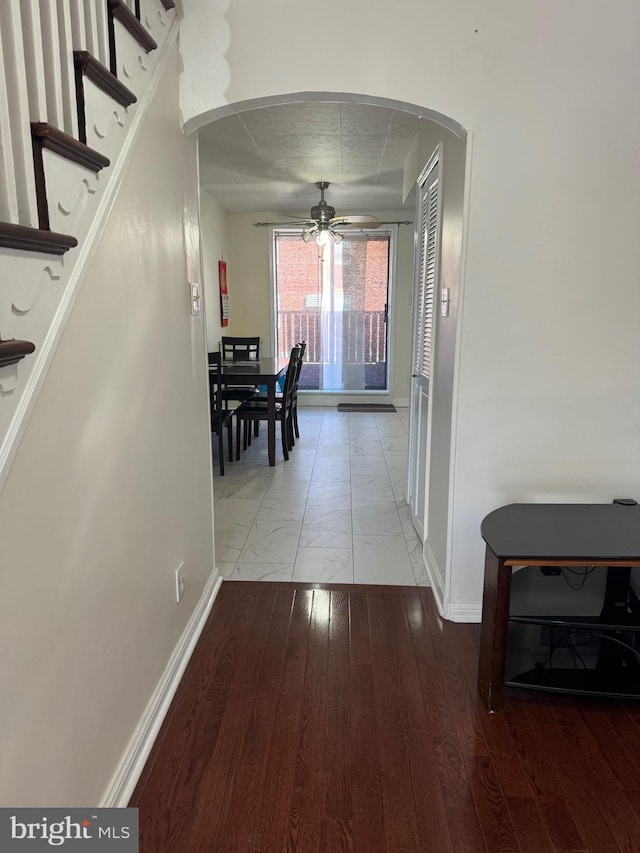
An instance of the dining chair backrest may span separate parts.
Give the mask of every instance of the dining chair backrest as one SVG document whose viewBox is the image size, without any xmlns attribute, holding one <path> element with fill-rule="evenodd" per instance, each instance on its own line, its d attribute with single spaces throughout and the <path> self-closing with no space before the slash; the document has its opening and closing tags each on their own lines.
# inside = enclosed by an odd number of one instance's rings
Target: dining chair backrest
<svg viewBox="0 0 640 853">
<path fill-rule="evenodd" d="M 299 379 L 306 350 L 307 342 L 304 340 L 297 343 L 300 348 L 300 356 L 298 366 L 298 371 L 296 379 L 296 389 L 297 391 L 297 386 Z"/>
<path fill-rule="evenodd" d="M 222 356 L 220 352 L 208 352 L 209 375 L 210 397 L 211 410 L 212 416 L 216 413 L 221 411 L 222 407 L 222 402 L 221 387 L 219 383 L 221 368 Z"/>
<path fill-rule="evenodd" d="M 260 356 L 260 337 L 240 337 L 222 336 L 220 344 L 220 350 L 224 361 L 258 361 Z"/>
<path fill-rule="evenodd" d="M 300 350 L 300 355 L 297 363 L 295 376 L 291 398 L 291 413 L 293 424 L 294 433 L 296 438 L 300 437 L 297 412 L 298 390 L 300 377 L 307 345 L 307 342 L 303 340 L 297 344 Z"/>
<path fill-rule="evenodd" d="M 285 409 L 291 404 L 299 374 L 299 367 L 301 363 L 301 349 L 300 345 L 296 345 L 291 349 L 289 364 L 286 373 L 282 397 L 283 405 Z"/>
<path fill-rule="evenodd" d="M 223 404 L 224 396 L 224 387 L 221 382 L 222 362 L 221 352 L 209 352 L 208 357 L 208 363 L 210 398 L 210 412 L 211 432 L 218 436 L 218 451 L 220 475 L 224 477 L 224 460 L 223 431 L 227 430 L 229 462 L 233 460 L 233 443 L 232 422 L 234 411 Z"/>
</svg>

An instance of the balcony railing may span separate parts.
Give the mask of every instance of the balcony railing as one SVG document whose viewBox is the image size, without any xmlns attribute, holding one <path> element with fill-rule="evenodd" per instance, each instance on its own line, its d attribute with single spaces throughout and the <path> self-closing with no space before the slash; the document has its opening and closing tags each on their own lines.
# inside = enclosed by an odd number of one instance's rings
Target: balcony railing
<svg viewBox="0 0 640 853">
<path fill-rule="evenodd" d="M 332 364 L 341 364 L 347 366 L 360 365 L 364 367 L 362 388 L 344 389 L 349 390 L 381 390 L 385 387 L 387 347 L 385 311 L 353 311 L 331 312 L 319 308 L 300 311 L 278 311 L 278 355 L 283 357 L 289 354 L 291 347 L 301 340 L 307 340 L 307 349 L 300 381 L 300 388 L 315 389 L 320 387 L 321 367 Z"/>
<path fill-rule="evenodd" d="M 304 360 L 309 363 L 320 363 L 324 361 L 338 359 L 350 364 L 369 364 L 386 362 L 386 324 L 384 311 L 359 311 L 325 312 L 320 309 L 300 311 L 278 311 L 278 334 L 279 356 L 287 356 L 294 344 L 302 340 L 307 340 L 307 352 Z"/>
</svg>

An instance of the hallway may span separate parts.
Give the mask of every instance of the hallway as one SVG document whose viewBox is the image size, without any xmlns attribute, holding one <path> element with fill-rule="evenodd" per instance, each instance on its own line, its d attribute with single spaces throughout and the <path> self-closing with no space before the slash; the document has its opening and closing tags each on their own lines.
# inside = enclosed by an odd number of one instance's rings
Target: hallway
<svg viewBox="0 0 640 853">
<path fill-rule="evenodd" d="M 428 586 L 421 554 L 421 545 L 412 526 L 405 498 L 407 464 L 409 408 L 400 409 L 395 413 L 341 413 L 332 408 L 299 408 L 300 435 L 287 463 L 283 461 L 278 432 L 278 460 L 275 468 L 269 468 L 266 461 L 266 428 L 239 461 L 225 467 L 225 476 L 221 478 L 214 458 L 216 564 L 225 579 L 327 583 L 387 584 L 407 586 Z"/>
</svg>

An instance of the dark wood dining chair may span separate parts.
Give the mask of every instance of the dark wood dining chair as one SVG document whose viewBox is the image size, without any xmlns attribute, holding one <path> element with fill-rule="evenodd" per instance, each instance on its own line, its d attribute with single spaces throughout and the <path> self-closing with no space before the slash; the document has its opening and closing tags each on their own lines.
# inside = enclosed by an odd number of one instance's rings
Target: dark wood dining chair
<svg viewBox="0 0 640 853">
<path fill-rule="evenodd" d="M 297 373 L 294 379 L 292 394 L 291 408 L 292 416 L 292 421 L 295 438 L 300 438 L 297 413 L 298 390 L 299 380 L 307 345 L 307 342 L 303 340 L 297 343 L 296 346 L 300 347 L 300 357 L 297 366 Z M 254 399 L 262 401 L 267 399 L 266 392 L 262 391 Z M 276 398 L 279 402 L 282 398 L 282 392 L 276 392 Z"/>
<path fill-rule="evenodd" d="M 222 336 L 220 342 L 220 350 L 223 361 L 253 361 L 258 362 L 260 355 L 260 337 L 244 337 Z M 236 401 L 240 402 L 248 400 L 256 396 L 260 390 L 258 386 L 242 386 L 226 385 L 222 393 L 222 400 L 228 405 L 229 401 Z"/>
<path fill-rule="evenodd" d="M 300 347 L 297 345 L 292 347 L 289 364 L 287 368 L 283 392 L 281 396 L 276 400 L 275 419 L 280 422 L 283 454 L 285 460 L 289 460 L 289 451 L 295 445 L 292 412 L 293 388 L 300 358 Z M 240 429 L 243 425 L 243 447 L 246 451 L 249 436 L 249 424 L 268 420 L 268 405 L 266 399 L 255 398 L 242 403 L 236 410 L 236 459 L 240 459 Z"/>
<path fill-rule="evenodd" d="M 220 382 L 221 366 L 222 357 L 219 352 L 208 353 L 209 375 L 211 432 L 218 437 L 218 451 L 220 475 L 224 477 L 224 449 L 223 434 L 226 428 L 227 434 L 229 457 L 229 462 L 233 461 L 233 439 L 232 422 L 234 411 L 223 404 L 222 392 L 224 389 Z"/>
<path fill-rule="evenodd" d="M 220 342 L 220 350 L 224 361 L 258 361 L 260 356 L 260 336 L 248 337 L 222 336 Z"/>
<path fill-rule="evenodd" d="M 299 342 L 298 346 L 300 347 L 300 356 L 297 368 L 297 372 L 294 383 L 292 405 L 292 421 L 296 439 L 300 437 L 298 423 L 297 407 L 298 401 L 298 389 L 299 381 L 307 346 L 307 342 L 303 340 Z"/>
</svg>

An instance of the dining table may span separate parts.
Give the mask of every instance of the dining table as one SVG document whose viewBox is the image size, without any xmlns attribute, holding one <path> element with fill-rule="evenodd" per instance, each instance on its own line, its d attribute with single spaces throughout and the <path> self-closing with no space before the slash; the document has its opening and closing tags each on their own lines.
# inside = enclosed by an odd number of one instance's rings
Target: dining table
<svg viewBox="0 0 640 853">
<path fill-rule="evenodd" d="M 275 466 L 276 462 L 276 392 L 279 380 L 286 372 L 289 362 L 289 357 L 261 357 L 254 360 L 222 360 L 219 381 L 223 384 L 229 386 L 265 386 L 267 390 L 268 460 L 270 466 Z"/>
</svg>

